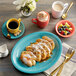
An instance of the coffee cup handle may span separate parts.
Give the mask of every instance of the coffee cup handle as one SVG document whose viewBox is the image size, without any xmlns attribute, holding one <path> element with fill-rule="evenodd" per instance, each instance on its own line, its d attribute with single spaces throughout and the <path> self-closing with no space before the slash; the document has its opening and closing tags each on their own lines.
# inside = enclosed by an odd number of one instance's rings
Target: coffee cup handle
<svg viewBox="0 0 76 76">
<path fill-rule="evenodd" d="M 21 18 L 18 19 L 19 23 L 21 22 Z"/>
<path fill-rule="evenodd" d="M 68 7 L 68 3 L 65 3 L 64 6 L 64 10 Z"/>
<path fill-rule="evenodd" d="M 37 24 L 37 19 L 35 18 L 33 18 L 32 21 L 32 23 Z M 36 22 L 34 22 L 35 20 Z"/>
</svg>

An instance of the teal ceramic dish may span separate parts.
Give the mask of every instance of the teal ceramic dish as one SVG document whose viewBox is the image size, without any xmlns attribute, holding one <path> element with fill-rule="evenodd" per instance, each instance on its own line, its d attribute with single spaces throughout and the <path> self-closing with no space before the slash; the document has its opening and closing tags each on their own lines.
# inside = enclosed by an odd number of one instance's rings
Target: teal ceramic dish
<svg viewBox="0 0 76 76">
<path fill-rule="evenodd" d="M 18 36 L 14 36 L 13 34 L 9 33 L 11 37 L 11 39 L 16 39 L 20 37 L 24 34 L 25 28 L 24 24 L 22 23 L 24 22 L 20 22 L 20 27 L 18 28 L 22 31 L 21 32 Z M 6 26 L 7 20 L 2 26 L 2 32 L 5 37 L 7 37 L 8 32 Z"/>
<path fill-rule="evenodd" d="M 38 32 L 32 33 L 24 37 L 17 42 L 12 51 L 11 56 L 11 60 L 16 69 L 17 69 L 22 72 L 27 73 L 37 73 L 42 72 L 48 69 L 54 65 L 58 60 L 61 55 L 62 49 L 62 44 L 60 39 L 55 35 L 49 32 L 48 32 L 42 31 L 44 32 Z M 24 51 L 26 46 L 31 45 L 29 44 L 35 42 L 38 38 L 42 38 L 42 36 L 47 36 L 54 40 L 55 44 L 55 49 L 53 51 L 52 58 L 50 58 L 44 62 L 41 63 L 37 62 L 35 66 L 29 67 L 28 66 L 23 64 L 20 60 L 19 57 L 20 59 L 20 55 L 22 51 Z"/>
</svg>

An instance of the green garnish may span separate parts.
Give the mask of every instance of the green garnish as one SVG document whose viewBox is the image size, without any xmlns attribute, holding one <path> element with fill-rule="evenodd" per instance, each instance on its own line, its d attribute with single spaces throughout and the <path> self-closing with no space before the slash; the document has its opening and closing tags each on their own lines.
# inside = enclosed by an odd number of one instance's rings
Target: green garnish
<svg viewBox="0 0 76 76">
<path fill-rule="evenodd" d="M 34 0 L 37 2 L 38 2 L 38 0 Z"/>
</svg>

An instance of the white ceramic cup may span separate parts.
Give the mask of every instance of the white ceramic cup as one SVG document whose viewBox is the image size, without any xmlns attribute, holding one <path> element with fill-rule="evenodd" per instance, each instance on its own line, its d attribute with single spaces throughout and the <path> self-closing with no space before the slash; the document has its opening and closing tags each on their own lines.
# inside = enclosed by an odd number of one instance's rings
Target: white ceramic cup
<svg viewBox="0 0 76 76">
<path fill-rule="evenodd" d="M 60 18 L 62 15 L 66 7 L 67 8 L 68 7 L 68 3 L 66 3 L 64 4 L 63 2 L 59 1 L 55 1 L 54 3 L 53 1 L 52 8 L 52 16 L 55 18 Z M 64 8 L 60 11 L 55 10 L 55 7 L 53 7 L 57 4 L 58 4 L 62 6 Z"/>
</svg>

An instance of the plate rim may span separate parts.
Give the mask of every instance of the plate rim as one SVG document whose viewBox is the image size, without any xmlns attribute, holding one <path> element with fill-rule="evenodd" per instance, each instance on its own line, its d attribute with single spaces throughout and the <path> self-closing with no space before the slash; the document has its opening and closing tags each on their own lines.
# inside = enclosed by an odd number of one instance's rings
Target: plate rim
<svg viewBox="0 0 76 76">
<path fill-rule="evenodd" d="M 62 49 L 62 43 L 59 37 L 54 34 L 50 32 L 45 31 L 41 31 L 39 32 L 35 32 L 27 35 L 20 39 L 15 45 L 12 50 L 11 55 L 11 60 L 14 67 L 18 70 L 24 73 L 26 73 L 33 74 L 42 72 L 50 68 L 51 67 L 57 62 L 61 55 Z M 13 54 L 14 50 L 19 43 L 24 39 L 29 36 L 33 34 L 37 34 L 38 33 L 48 33 L 56 37 L 56 38 L 60 45 L 60 51 L 58 56 L 51 66 L 49 66 L 46 68 L 45 69 L 33 72 L 31 72 L 27 71 L 27 72 L 19 68 L 19 66 L 15 66 L 17 65 L 13 62 Z"/>
</svg>

